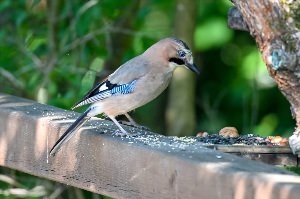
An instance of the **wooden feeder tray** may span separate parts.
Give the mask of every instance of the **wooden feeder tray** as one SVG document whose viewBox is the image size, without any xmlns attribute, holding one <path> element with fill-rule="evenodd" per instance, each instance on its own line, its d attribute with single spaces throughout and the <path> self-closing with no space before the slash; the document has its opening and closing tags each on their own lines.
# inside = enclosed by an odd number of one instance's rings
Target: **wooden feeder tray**
<svg viewBox="0 0 300 199">
<path fill-rule="evenodd" d="M 228 153 L 234 154 L 245 158 L 262 162 L 273 165 L 288 166 L 299 167 L 300 163 L 300 160 L 298 156 L 293 154 L 288 144 L 287 139 L 279 136 L 270 136 L 265 138 L 254 134 L 248 134 L 242 135 L 235 137 L 225 137 L 218 134 L 207 134 L 207 136 L 200 136 L 196 137 L 197 141 L 205 144 L 209 148 L 217 150 Z M 278 146 L 282 144 L 284 146 Z"/>
<path fill-rule="evenodd" d="M 293 154 L 289 146 L 260 146 L 238 145 L 208 145 L 207 147 L 227 153 L 228 153 L 240 156 L 249 159 L 273 165 L 288 166 L 299 167 L 300 165 L 300 160 L 298 156 Z"/>
</svg>

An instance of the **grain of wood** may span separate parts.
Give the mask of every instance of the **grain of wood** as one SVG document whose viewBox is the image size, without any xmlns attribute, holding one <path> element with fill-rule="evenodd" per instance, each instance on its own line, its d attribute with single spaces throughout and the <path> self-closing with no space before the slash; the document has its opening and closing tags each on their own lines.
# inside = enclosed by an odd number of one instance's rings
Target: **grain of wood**
<svg viewBox="0 0 300 199">
<path fill-rule="evenodd" d="M 111 134 L 117 129 L 112 122 L 94 119 L 85 125 L 63 148 L 54 158 L 49 158 L 47 163 L 47 139 L 50 147 L 78 115 L 77 113 L 60 109 L 12 96 L 0 94 L 0 165 L 52 180 L 116 198 L 220 198 L 224 199 L 235 198 L 298 198 L 300 193 L 300 177 L 289 172 L 275 167 L 247 160 L 228 154 L 209 149 L 196 142 L 191 138 L 187 139 L 172 137 L 167 137 L 136 129 L 128 128 L 129 131 L 140 135 L 128 137 L 115 137 Z"/>
</svg>

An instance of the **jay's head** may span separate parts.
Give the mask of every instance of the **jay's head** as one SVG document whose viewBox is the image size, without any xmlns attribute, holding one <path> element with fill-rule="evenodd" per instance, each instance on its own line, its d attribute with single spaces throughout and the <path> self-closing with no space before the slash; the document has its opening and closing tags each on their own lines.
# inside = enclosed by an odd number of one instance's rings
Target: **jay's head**
<svg viewBox="0 0 300 199">
<path fill-rule="evenodd" d="M 192 53 L 190 49 L 187 45 L 186 43 L 181 40 L 174 38 L 165 38 L 153 45 L 145 52 L 146 54 L 155 55 L 155 56 L 159 61 L 163 62 L 165 66 L 171 68 L 169 69 L 173 70 L 178 66 L 184 66 L 194 72 L 198 74 L 200 73 L 198 67 L 194 64 L 193 59 Z"/>
</svg>

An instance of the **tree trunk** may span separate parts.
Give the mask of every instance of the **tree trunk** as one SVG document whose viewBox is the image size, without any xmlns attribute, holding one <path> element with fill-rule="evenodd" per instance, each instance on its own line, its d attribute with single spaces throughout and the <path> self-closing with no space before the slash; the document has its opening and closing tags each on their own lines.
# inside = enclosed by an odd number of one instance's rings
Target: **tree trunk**
<svg viewBox="0 0 300 199">
<path fill-rule="evenodd" d="M 292 150 L 296 153 L 300 153 L 300 49 L 300 33 L 299 29 L 300 25 L 300 1 L 260 0 L 261 1 L 253 0 L 232 0 L 236 7 L 229 11 L 229 26 L 236 29 L 247 30 L 249 31 L 256 41 L 270 75 L 274 79 L 277 84 L 279 89 L 291 104 L 291 108 L 292 114 L 296 121 L 296 129 L 293 136 L 289 139 Z"/>
<path fill-rule="evenodd" d="M 168 102 L 166 113 L 167 129 L 167 133 L 170 135 L 175 135 L 179 136 L 187 133 L 191 134 L 195 128 L 195 83 L 196 85 L 195 76 L 192 72 L 185 69 L 185 68 L 180 67 L 175 70 L 174 74 L 169 91 Z M 196 2 L 193 0 L 177 0 L 176 4 L 175 27 L 175 36 L 183 40 L 188 44 L 191 49 L 193 49 L 193 39 L 195 27 L 196 11 Z"/>
</svg>

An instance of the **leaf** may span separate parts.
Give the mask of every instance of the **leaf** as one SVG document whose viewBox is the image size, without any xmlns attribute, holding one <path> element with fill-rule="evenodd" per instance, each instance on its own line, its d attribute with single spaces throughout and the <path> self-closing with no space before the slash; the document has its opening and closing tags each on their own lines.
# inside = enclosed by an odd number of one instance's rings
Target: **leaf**
<svg viewBox="0 0 300 199">
<path fill-rule="evenodd" d="M 48 101 L 48 90 L 46 88 L 42 87 L 38 89 L 37 96 L 37 102 L 44 104 L 46 104 Z"/>
<path fill-rule="evenodd" d="M 31 9 L 40 3 L 41 0 L 32 0 L 31 3 Z"/>
<path fill-rule="evenodd" d="M 255 133 L 259 134 L 260 135 L 265 137 L 271 135 L 275 131 L 276 127 L 278 127 L 279 120 L 277 115 L 273 113 L 272 113 L 263 117 L 260 122 L 255 128 Z"/>
<path fill-rule="evenodd" d="M 81 82 L 81 86 L 80 95 L 84 95 L 89 90 L 92 88 L 95 81 L 96 76 L 96 72 L 94 71 L 88 71 L 84 76 Z"/>
<path fill-rule="evenodd" d="M 26 19 L 28 15 L 27 16 L 25 12 L 19 12 L 16 17 L 16 26 L 19 28 L 23 22 L 24 20 L 25 22 L 25 18 Z"/>
<path fill-rule="evenodd" d="M 46 44 L 46 38 L 42 37 L 36 37 L 38 38 L 34 38 L 30 44 L 28 45 L 28 49 L 33 52 L 34 51 L 40 46 Z"/>
<path fill-rule="evenodd" d="M 206 21 L 197 27 L 195 33 L 195 45 L 196 49 L 203 50 L 210 49 L 214 47 L 219 47 L 230 41 L 233 35 L 232 30 L 231 30 L 227 27 L 227 23 L 225 19 L 217 18 L 213 18 Z"/>
<path fill-rule="evenodd" d="M 0 4 L 0 12 L 3 11 L 11 6 L 11 1 L 9 0 L 5 0 L 7 1 L 2 1 Z"/>
<path fill-rule="evenodd" d="M 99 72 L 103 69 L 104 61 L 104 60 L 98 57 L 96 57 L 93 61 L 90 66 L 90 70 L 97 72 Z"/>
<path fill-rule="evenodd" d="M 241 76 L 242 76 L 249 80 L 255 80 L 259 88 L 268 88 L 276 86 L 274 81 L 269 75 L 264 62 L 263 61 L 259 52 L 256 48 L 253 47 L 247 54 L 242 61 L 241 67 L 239 67 Z"/>
</svg>

